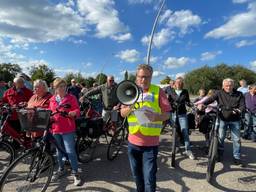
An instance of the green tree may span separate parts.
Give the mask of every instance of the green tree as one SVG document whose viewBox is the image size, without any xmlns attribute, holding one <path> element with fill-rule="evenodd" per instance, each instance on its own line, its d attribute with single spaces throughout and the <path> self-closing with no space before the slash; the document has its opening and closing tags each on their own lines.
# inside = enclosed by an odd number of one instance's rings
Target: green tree
<svg viewBox="0 0 256 192">
<path fill-rule="evenodd" d="M 171 79 L 169 76 L 167 76 L 162 80 L 161 79 L 160 84 L 169 84 L 169 83 Z"/>
<path fill-rule="evenodd" d="M 128 80 L 129 75 L 127 69 L 124 74 L 124 80 Z"/>
<path fill-rule="evenodd" d="M 128 80 L 135 82 L 136 78 L 136 76 L 134 74 L 130 73 L 128 77 Z"/>
<path fill-rule="evenodd" d="M 106 83 L 107 79 L 107 75 L 103 74 L 105 73 L 101 73 L 97 75 L 95 79 L 98 84 L 100 85 Z"/>
<path fill-rule="evenodd" d="M 34 66 L 30 68 L 30 72 L 31 78 L 33 81 L 37 79 L 41 79 L 46 81 L 48 85 L 52 82 L 53 82 L 54 78 L 55 78 L 55 74 L 53 70 L 53 69 L 50 68 L 46 65 L 40 65 L 38 66 Z"/>
<path fill-rule="evenodd" d="M 221 89 L 223 79 L 227 78 L 231 78 L 235 80 L 236 88 L 239 86 L 238 83 L 239 80 L 244 79 L 248 82 L 248 84 L 255 82 L 256 82 L 256 74 L 255 72 L 244 67 L 239 65 L 231 66 L 222 63 L 213 67 L 204 66 L 198 69 L 194 70 L 190 72 L 185 75 L 185 85 L 189 92 L 193 94 L 196 94 L 200 88 L 203 88 L 207 90 L 212 89 Z"/>
<path fill-rule="evenodd" d="M 19 73 L 22 71 L 19 65 L 17 64 L 3 63 L 1 64 L 0 65 L 0 80 L 7 82 L 9 81 L 13 81 L 14 77 Z"/>
<path fill-rule="evenodd" d="M 87 87 L 91 87 L 94 85 L 92 84 L 96 82 L 94 78 L 92 77 L 88 77 L 87 79 L 86 77 L 85 83 Z"/>
<path fill-rule="evenodd" d="M 70 84 L 72 79 L 73 79 L 77 80 L 75 81 L 79 83 L 84 83 L 86 82 L 86 78 L 84 78 L 82 74 L 80 72 L 76 73 L 69 72 L 71 73 L 67 73 L 64 77 L 64 78 L 68 84 Z"/>
</svg>

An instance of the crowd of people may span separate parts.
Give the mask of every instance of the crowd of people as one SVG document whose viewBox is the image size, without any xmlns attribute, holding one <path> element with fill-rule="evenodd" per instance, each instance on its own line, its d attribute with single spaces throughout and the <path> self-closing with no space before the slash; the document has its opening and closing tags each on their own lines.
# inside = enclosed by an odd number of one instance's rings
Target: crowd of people
<svg viewBox="0 0 256 192">
<path fill-rule="evenodd" d="M 106 84 L 100 85 L 94 84 L 93 88 L 88 88 L 83 84 L 79 84 L 73 78 L 69 87 L 65 80 L 61 78 L 56 78 L 49 88 L 45 81 L 39 79 L 33 82 L 33 91 L 30 83 L 24 76 L 20 75 L 14 78 L 13 83 L 9 88 L 8 84 L 2 81 L 0 83 L 0 101 L 15 106 L 22 104 L 30 108 L 35 107 L 43 108 L 55 111 L 64 104 L 69 104 L 70 108 L 65 108 L 69 118 L 58 115 L 54 116 L 55 120 L 52 126 L 52 132 L 58 144 L 64 148 L 68 155 L 72 170 L 75 185 L 81 185 L 81 180 L 78 170 L 78 164 L 77 155 L 75 149 L 75 136 L 76 130 L 75 119 L 80 116 L 80 110 L 79 103 L 83 103 L 88 97 L 92 97 L 102 103 L 100 111 L 105 122 L 111 115 L 113 110 L 120 108 L 120 113 L 122 117 L 127 117 L 129 134 L 128 137 L 128 156 L 132 174 L 134 178 L 138 192 L 152 192 L 156 190 L 157 156 L 159 143 L 159 139 L 164 122 L 171 118 L 175 122 L 179 122 L 180 132 L 180 143 L 184 144 L 186 156 L 194 161 L 195 157 L 192 151 L 189 136 L 189 124 L 187 114 L 187 107 L 196 106 L 198 110 L 195 117 L 196 121 L 195 125 L 201 132 L 205 134 L 206 146 L 209 146 L 209 138 L 211 113 L 216 113 L 217 106 L 221 109 L 220 116 L 218 160 L 223 162 L 224 148 L 224 141 L 227 129 L 231 130 L 233 145 L 233 153 L 234 163 L 238 165 L 242 163 L 241 158 L 241 140 L 240 135 L 241 123 L 245 121 L 242 138 L 256 140 L 256 83 L 247 87 L 245 79 L 239 82 L 241 86 L 236 91 L 234 80 L 228 78 L 223 80 L 222 86 L 222 90 L 208 90 L 208 94 L 205 89 L 200 89 L 198 98 L 191 102 L 188 90 L 184 88 L 184 80 L 180 77 L 170 81 L 169 86 L 162 90 L 159 86 L 151 84 L 153 69 L 150 65 L 142 64 L 137 67 L 135 84 L 142 90 L 137 101 L 140 107 L 140 110 L 144 110 L 145 116 L 149 119 L 149 123 L 140 124 L 138 117 L 135 115 L 133 106 L 121 105 L 116 95 L 117 84 L 112 75 L 108 76 Z M 57 180 L 66 174 L 64 167 L 63 156 L 62 152 L 57 149 L 57 155 L 58 169 L 54 175 L 53 180 Z M 18 115 L 14 113 L 9 123 L 18 130 L 20 130 Z M 44 134 L 41 132 L 30 133 L 34 137 L 39 137 Z"/>
</svg>

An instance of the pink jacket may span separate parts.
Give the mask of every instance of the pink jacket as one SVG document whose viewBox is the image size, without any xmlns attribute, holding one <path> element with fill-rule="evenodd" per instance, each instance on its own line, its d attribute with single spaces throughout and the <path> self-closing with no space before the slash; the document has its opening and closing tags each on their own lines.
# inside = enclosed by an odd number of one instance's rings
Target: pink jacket
<svg viewBox="0 0 256 192">
<path fill-rule="evenodd" d="M 64 117 L 59 114 L 57 114 L 53 116 L 54 122 L 52 125 L 52 133 L 55 134 L 62 134 L 74 132 L 76 129 L 75 119 L 70 117 Z M 66 104 L 70 104 L 72 106 L 69 109 L 59 108 L 60 111 L 67 111 L 65 112 L 75 111 L 76 113 L 76 117 L 79 117 L 80 115 L 80 111 L 78 103 L 76 97 L 70 94 L 67 94 L 63 100 L 62 100 L 59 105 L 56 100 L 56 95 L 52 96 L 50 100 L 49 108 L 52 112 L 56 112 L 56 108 L 60 105 Z"/>
</svg>

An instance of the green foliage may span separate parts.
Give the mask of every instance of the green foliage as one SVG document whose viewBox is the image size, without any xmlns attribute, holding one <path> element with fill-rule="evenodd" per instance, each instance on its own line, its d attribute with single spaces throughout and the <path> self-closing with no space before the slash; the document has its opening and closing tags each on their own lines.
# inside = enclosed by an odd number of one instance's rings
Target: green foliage
<svg viewBox="0 0 256 192">
<path fill-rule="evenodd" d="M 127 69 L 124 74 L 124 80 L 128 80 L 129 75 Z"/>
<path fill-rule="evenodd" d="M 40 65 L 38 66 L 34 66 L 30 68 L 30 72 L 31 78 L 33 81 L 37 79 L 41 79 L 46 81 L 48 85 L 52 82 L 53 82 L 54 78 L 55 78 L 55 74 L 53 70 L 46 65 Z"/>
<path fill-rule="evenodd" d="M 92 84 L 96 82 L 94 78 L 93 77 L 90 77 L 86 78 L 86 79 L 85 83 L 87 87 L 91 87 L 94 85 Z"/>
<path fill-rule="evenodd" d="M 228 78 L 234 79 L 237 87 L 239 86 L 238 82 L 242 79 L 245 79 L 249 85 L 250 84 L 256 82 L 256 73 L 246 68 L 239 65 L 233 66 L 229 66 L 225 64 L 219 64 L 218 66 L 212 67 L 205 66 L 190 72 L 185 75 L 185 85 L 189 92 L 193 94 L 196 94 L 200 88 L 203 88 L 207 90 L 212 89 L 221 89 L 223 79 Z"/>
<path fill-rule="evenodd" d="M 169 84 L 169 83 L 171 79 L 169 76 L 167 76 L 162 80 L 161 79 L 160 84 Z"/>
<path fill-rule="evenodd" d="M 129 74 L 128 79 L 129 80 L 135 82 L 136 78 L 137 77 L 133 74 Z"/>
<path fill-rule="evenodd" d="M 100 85 L 106 83 L 107 79 L 107 75 L 106 75 L 102 73 L 101 73 L 97 75 L 95 81 L 96 79 L 96 82 Z"/>
<path fill-rule="evenodd" d="M 70 72 L 72 73 L 67 73 L 64 77 L 65 81 L 66 79 L 67 84 L 71 84 L 71 80 L 74 79 L 77 81 L 75 82 L 81 83 L 85 83 L 86 81 L 86 80 L 79 71 L 79 73 L 74 73 Z"/>
<path fill-rule="evenodd" d="M 21 72 L 21 69 L 19 65 L 17 64 L 4 63 L 0 64 L 0 80 L 7 82 L 9 81 L 13 81 L 14 77 L 19 73 Z"/>
</svg>

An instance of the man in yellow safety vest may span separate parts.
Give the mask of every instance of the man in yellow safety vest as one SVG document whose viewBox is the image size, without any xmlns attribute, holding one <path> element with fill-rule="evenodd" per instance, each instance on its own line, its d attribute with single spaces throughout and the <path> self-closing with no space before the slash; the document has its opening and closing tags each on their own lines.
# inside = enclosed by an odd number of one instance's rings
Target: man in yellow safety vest
<svg viewBox="0 0 256 192">
<path fill-rule="evenodd" d="M 129 126 L 128 147 L 128 154 L 131 170 L 136 183 L 137 192 L 155 192 L 156 188 L 157 157 L 158 152 L 159 138 L 161 131 L 162 127 L 162 123 L 169 118 L 171 109 L 169 102 L 165 93 L 161 88 L 155 85 L 151 84 L 153 69 L 150 65 L 142 64 L 137 67 L 136 76 L 136 83 L 142 90 L 137 101 L 139 108 L 138 110 L 143 112 L 144 116 L 146 116 L 148 121 L 142 123 L 132 106 L 127 106 L 123 105 L 121 108 L 121 114 L 123 118 L 127 116 Z"/>
</svg>

